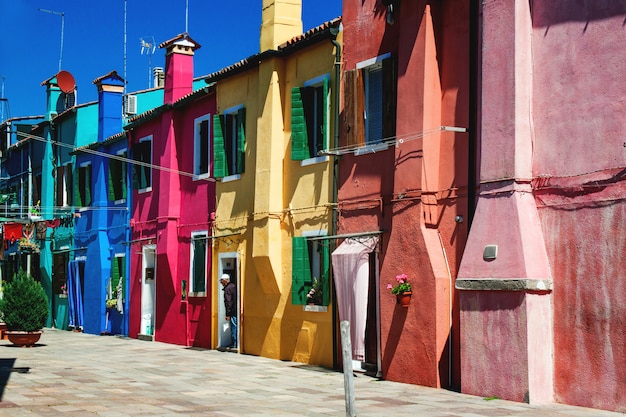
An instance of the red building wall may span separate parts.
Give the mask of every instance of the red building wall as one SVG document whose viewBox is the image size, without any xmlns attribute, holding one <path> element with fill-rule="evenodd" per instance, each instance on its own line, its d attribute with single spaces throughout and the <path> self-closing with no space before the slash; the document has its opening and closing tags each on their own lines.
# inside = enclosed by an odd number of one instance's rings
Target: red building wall
<svg viewBox="0 0 626 417">
<path fill-rule="evenodd" d="M 367 155 L 344 155 L 340 163 L 338 200 L 340 212 L 338 234 L 381 230 L 379 261 L 380 325 L 381 333 L 382 369 L 385 379 L 431 386 L 460 386 L 458 338 L 454 334 L 458 325 L 458 313 L 452 310 L 457 301 L 451 293 L 467 232 L 464 223 L 454 222 L 457 215 L 467 217 L 467 182 L 469 166 L 467 134 L 431 132 L 442 125 L 467 127 L 469 123 L 469 52 L 470 46 L 469 5 L 461 1 L 443 2 L 401 2 L 394 15 L 394 25 L 386 24 L 386 9 L 381 2 L 349 0 L 343 2 L 344 47 L 344 71 L 354 69 L 357 63 L 390 52 L 397 58 L 397 92 L 396 137 L 401 142 L 387 150 Z M 407 310 L 398 306 L 386 287 L 401 273 L 406 273 L 413 286 L 412 304 Z M 340 133 L 345 144 L 348 127 L 345 122 Z"/>
</svg>

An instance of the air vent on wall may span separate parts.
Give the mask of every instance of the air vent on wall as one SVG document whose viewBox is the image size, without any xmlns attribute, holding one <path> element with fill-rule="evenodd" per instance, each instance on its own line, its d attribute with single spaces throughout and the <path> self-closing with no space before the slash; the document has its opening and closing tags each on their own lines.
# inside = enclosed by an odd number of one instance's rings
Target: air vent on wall
<svg viewBox="0 0 626 417">
<path fill-rule="evenodd" d="M 133 115 L 137 114 L 137 107 L 136 96 L 134 95 L 127 95 L 125 99 L 124 106 L 124 113 L 127 115 Z"/>
</svg>

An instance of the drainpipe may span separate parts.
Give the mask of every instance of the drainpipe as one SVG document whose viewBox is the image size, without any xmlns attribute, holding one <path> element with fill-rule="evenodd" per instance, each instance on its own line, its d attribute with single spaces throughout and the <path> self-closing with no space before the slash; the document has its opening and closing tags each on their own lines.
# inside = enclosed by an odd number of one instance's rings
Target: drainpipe
<svg viewBox="0 0 626 417">
<path fill-rule="evenodd" d="M 334 67 L 335 71 L 334 90 L 334 111 L 333 116 L 334 120 L 333 133 L 333 141 L 331 149 L 338 149 L 339 139 L 339 121 L 340 115 L 339 111 L 340 99 L 341 60 L 341 45 L 337 42 L 336 37 L 340 31 L 341 23 L 339 26 L 330 28 L 330 32 L 333 36 L 330 41 L 335 47 L 335 58 Z M 332 203 L 337 204 L 338 196 L 338 173 L 339 155 L 333 155 L 333 168 Z M 336 235 L 337 231 L 338 210 L 336 205 L 332 209 L 331 232 L 331 236 Z M 336 338 L 337 332 L 337 322 L 333 319 L 333 352 L 336 352 L 338 346 Z M 333 354 L 333 367 L 337 369 L 338 365 L 337 357 Z M 336 242 L 334 239 L 329 241 L 330 249 L 334 249 Z M 336 311 L 337 304 L 336 297 L 333 297 L 333 310 Z"/>
</svg>

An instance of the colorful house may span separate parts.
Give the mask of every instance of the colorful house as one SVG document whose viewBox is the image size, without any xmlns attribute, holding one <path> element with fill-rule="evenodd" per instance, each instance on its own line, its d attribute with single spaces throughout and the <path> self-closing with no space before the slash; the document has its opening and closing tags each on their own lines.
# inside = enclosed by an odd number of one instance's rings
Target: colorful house
<svg viewBox="0 0 626 417">
<path fill-rule="evenodd" d="M 127 266 L 129 257 L 129 246 L 124 243 L 130 240 L 128 186 L 128 153 L 126 135 L 120 132 L 122 127 L 122 100 L 125 82 L 115 70 L 93 81 L 98 89 L 98 131 L 97 140 L 71 152 L 75 157 L 75 177 L 73 193 L 75 210 L 73 243 L 76 257 L 68 263 L 70 280 L 81 280 L 81 296 L 83 328 L 85 332 L 93 334 L 126 334 L 128 326 L 126 297 L 128 282 Z"/>
<path fill-rule="evenodd" d="M 624 328 L 626 287 L 623 277 L 625 238 L 622 228 L 625 222 L 624 183 L 624 107 L 626 62 L 615 54 L 615 45 L 623 43 L 624 3 L 585 2 L 514 1 L 480 3 L 478 11 L 482 19 L 479 68 L 481 90 L 478 109 L 480 174 L 475 183 L 478 193 L 478 202 L 456 284 L 460 291 L 462 391 L 474 395 L 492 395 L 511 400 L 535 403 L 554 402 L 626 412 L 626 338 Z"/>
<path fill-rule="evenodd" d="M 338 52 L 340 18 L 302 33 L 301 2 L 272 1 L 263 8 L 259 53 L 207 77 L 207 82 L 216 82 L 218 113 L 214 118 L 214 176 L 217 180 L 217 205 L 212 239 L 214 278 L 226 273 L 237 283 L 239 315 L 238 347 L 241 352 L 278 359 L 293 360 L 332 367 L 334 363 L 335 329 L 332 289 L 329 273 L 329 245 L 326 237 L 332 234 L 332 189 L 333 159 L 318 153 L 331 145 L 336 121 L 333 104 L 338 98 L 336 56 Z M 214 327 L 216 336 L 214 347 L 228 346 L 231 341 L 227 330 L 220 284 L 214 279 L 216 322 Z"/>
<path fill-rule="evenodd" d="M 82 311 L 75 303 L 83 300 L 84 287 L 78 292 L 68 288 L 68 267 L 75 259 L 84 257 L 84 248 L 74 249 L 74 225 L 77 198 L 74 194 L 75 182 L 78 178 L 78 171 L 75 167 L 75 159 L 71 152 L 75 148 L 96 140 L 98 129 L 97 117 L 98 102 L 76 104 L 77 90 L 72 78 L 64 70 L 43 83 L 47 88 L 49 123 L 41 125 L 37 131 L 39 136 L 48 138 L 42 172 L 42 188 L 41 207 L 43 219 L 46 223 L 46 244 L 42 246 L 40 263 L 42 275 L 48 277 L 50 284 L 48 295 L 51 305 L 50 325 L 63 329 L 83 330 Z M 78 280 L 84 280 L 84 267 L 76 274 Z M 68 292 L 71 296 L 68 300 Z"/>
<path fill-rule="evenodd" d="M 470 5 L 463 1 L 431 2 L 365 1 L 343 2 L 343 98 L 339 145 L 327 153 L 341 157 L 337 182 L 337 247 L 332 254 L 332 259 L 340 320 L 349 320 L 353 329 L 351 342 L 355 367 L 381 374 L 387 380 L 437 387 L 458 387 L 461 383 L 458 329 L 459 318 L 454 283 L 466 240 L 469 198 L 468 181 L 471 173 L 468 128 L 470 121 Z M 413 290 L 410 305 L 402 308 L 388 288 L 401 274 L 406 274 Z"/>
<path fill-rule="evenodd" d="M 31 133 L 34 126 L 43 121 L 43 116 L 9 118 L 0 125 L 0 151 L 2 156 L 0 160 L 0 216 L 3 228 L 2 239 L 2 244 L 0 248 L 0 278 L 4 281 L 13 277 L 20 269 L 24 269 L 36 278 L 40 279 L 39 262 L 39 243 L 36 235 L 32 235 L 32 219 L 37 217 L 40 213 L 33 211 L 41 192 L 40 184 L 41 174 L 41 157 L 44 146 L 42 142 L 32 140 Z M 36 245 L 29 249 L 20 247 L 20 239 L 25 237 L 24 230 Z"/>
<path fill-rule="evenodd" d="M 210 150 L 210 127 L 215 110 L 214 87 L 209 85 L 193 91 L 193 55 L 200 45 L 184 33 L 159 45 L 166 50 L 165 82 L 162 105 L 131 118 L 126 126 L 132 162 L 131 220 L 130 260 L 129 315 L 129 336 L 189 346 L 210 347 L 212 310 L 210 277 L 211 253 L 208 248 L 211 225 L 210 213 L 215 211 L 215 186 L 209 175 L 211 171 Z"/>
</svg>

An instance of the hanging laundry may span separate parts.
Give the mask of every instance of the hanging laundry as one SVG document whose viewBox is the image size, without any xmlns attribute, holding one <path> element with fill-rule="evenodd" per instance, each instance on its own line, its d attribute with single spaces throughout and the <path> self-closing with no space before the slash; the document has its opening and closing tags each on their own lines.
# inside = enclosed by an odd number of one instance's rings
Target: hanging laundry
<svg viewBox="0 0 626 417">
<path fill-rule="evenodd" d="M 27 224 L 23 225 L 23 236 L 27 239 L 31 241 L 34 235 L 34 226 L 36 226 L 32 223 Z"/>
<path fill-rule="evenodd" d="M 10 243 L 13 243 L 22 237 L 23 229 L 23 225 L 20 223 L 5 223 L 4 228 L 5 233 L 4 237 L 6 241 L 10 241 Z"/>
<path fill-rule="evenodd" d="M 45 223 L 47 227 L 51 228 L 55 228 L 59 226 L 61 222 L 60 219 L 56 218 L 57 219 L 50 220 L 46 220 Z"/>
<path fill-rule="evenodd" d="M 47 230 L 47 222 L 45 221 L 40 221 L 36 223 L 36 238 L 42 240 L 40 239 L 45 239 Z"/>
</svg>

